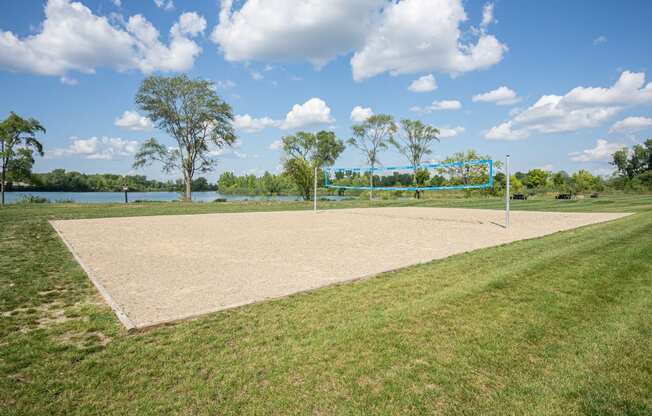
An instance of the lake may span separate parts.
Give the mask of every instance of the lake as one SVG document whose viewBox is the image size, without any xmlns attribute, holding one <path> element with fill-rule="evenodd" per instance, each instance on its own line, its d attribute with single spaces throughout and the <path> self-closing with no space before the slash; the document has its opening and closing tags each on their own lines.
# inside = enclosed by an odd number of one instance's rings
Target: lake
<svg viewBox="0 0 652 416">
<path fill-rule="evenodd" d="M 30 191 L 24 192 L 20 192 L 6 192 L 5 197 L 7 203 L 13 203 L 25 196 L 29 195 L 46 198 L 51 202 L 64 201 L 71 200 L 78 203 L 120 203 L 124 202 L 124 192 L 44 192 Z M 193 192 L 192 196 L 193 201 L 202 202 L 211 202 L 218 198 L 223 198 L 229 201 L 243 201 L 247 200 L 258 201 L 296 201 L 302 199 L 297 196 L 256 196 L 234 195 L 223 195 L 214 191 L 207 192 Z M 128 200 L 131 202 L 138 200 L 155 201 L 174 201 L 180 199 L 181 194 L 177 192 L 128 192 Z M 330 200 L 341 200 L 345 198 L 340 196 L 324 196 Z"/>
</svg>

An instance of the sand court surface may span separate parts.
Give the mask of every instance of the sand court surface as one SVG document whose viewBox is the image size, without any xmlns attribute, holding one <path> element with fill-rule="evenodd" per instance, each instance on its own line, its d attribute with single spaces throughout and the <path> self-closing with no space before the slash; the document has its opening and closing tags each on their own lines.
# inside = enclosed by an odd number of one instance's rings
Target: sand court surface
<svg viewBox="0 0 652 416">
<path fill-rule="evenodd" d="M 504 211 L 494 210 L 403 207 L 397 208 L 347 209 L 317 212 L 298 211 L 159 216 L 51 221 L 53 226 L 127 329 L 140 328 L 191 317 L 363 277 L 464 252 L 524 239 L 537 237 L 590 224 L 616 219 L 628 215 L 620 213 L 590 213 L 512 212 L 510 229 L 503 229 Z"/>
</svg>

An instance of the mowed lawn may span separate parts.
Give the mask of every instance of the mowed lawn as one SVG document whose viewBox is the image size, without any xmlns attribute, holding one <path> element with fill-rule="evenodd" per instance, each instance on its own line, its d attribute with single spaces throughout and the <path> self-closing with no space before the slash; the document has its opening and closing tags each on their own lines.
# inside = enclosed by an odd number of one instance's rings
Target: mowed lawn
<svg viewBox="0 0 652 416">
<path fill-rule="evenodd" d="M 652 415 L 652 197 L 620 195 L 573 201 L 545 199 L 512 202 L 514 209 L 637 212 L 624 219 L 460 255 L 368 279 L 217 313 L 198 319 L 133 334 L 126 333 L 48 223 L 48 219 L 311 208 L 309 203 L 159 203 L 85 206 L 73 204 L 17 206 L 0 209 L 0 414 L 319 414 L 415 414 Z M 420 201 L 384 202 L 376 205 L 409 205 L 502 208 L 502 200 L 489 198 L 440 198 Z M 366 206 L 368 202 L 321 203 L 324 208 Z"/>
</svg>

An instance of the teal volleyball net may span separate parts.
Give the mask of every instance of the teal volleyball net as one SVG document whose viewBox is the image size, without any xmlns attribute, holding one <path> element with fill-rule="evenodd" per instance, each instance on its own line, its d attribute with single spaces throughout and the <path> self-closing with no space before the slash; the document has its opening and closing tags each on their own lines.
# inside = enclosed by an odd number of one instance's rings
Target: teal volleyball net
<svg viewBox="0 0 652 416">
<path fill-rule="evenodd" d="M 414 166 L 396 166 L 347 168 L 333 167 L 323 167 L 325 188 L 360 190 L 415 191 L 442 190 L 485 189 L 493 187 L 493 161 L 487 159 L 456 162 L 425 164 Z"/>
</svg>

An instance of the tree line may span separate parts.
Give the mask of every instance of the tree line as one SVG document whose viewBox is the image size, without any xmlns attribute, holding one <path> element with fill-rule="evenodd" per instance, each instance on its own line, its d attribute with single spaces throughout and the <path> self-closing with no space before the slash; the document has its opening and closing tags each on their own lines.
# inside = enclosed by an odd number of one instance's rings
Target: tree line
<svg viewBox="0 0 652 416">
<path fill-rule="evenodd" d="M 63 169 L 56 169 L 50 172 L 31 174 L 27 183 L 20 182 L 11 184 L 10 190 L 19 191 L 41 191 L 64 192 L 113 192 L 122 191 L 125 185 L 131 191 L 141 192 L 160 191 L 182 192 L 185 186 L 182 179 L 162 181 L 148 178 L 144 175 L 93 174 L 87 174 L 74 171 L 67 171 Z M 210 183 L 206 177 L 198 177 L 192 181 L 192 191 L 217 191 L 217 183 Z"/>
</svg>

